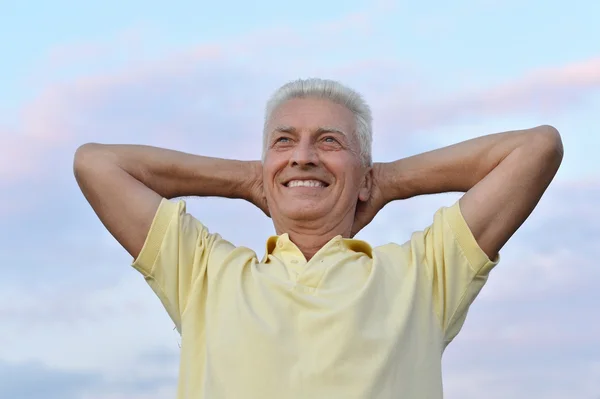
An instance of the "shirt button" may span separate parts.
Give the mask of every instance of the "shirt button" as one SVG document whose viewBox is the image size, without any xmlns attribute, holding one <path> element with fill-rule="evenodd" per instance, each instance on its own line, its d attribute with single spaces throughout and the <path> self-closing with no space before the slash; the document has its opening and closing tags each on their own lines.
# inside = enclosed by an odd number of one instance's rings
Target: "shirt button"
<svg viewBox="0 0 600 399">
<path fill-rule="evenodd" d="M 283 247 L 283 243 L 282 241 L 278 241 L 277 244 L 278 247 L 281 248 Z"/>
<path fill-rule="evenodd" d="M 296 259 L 292 259 L 291 262 L 293 264 L 297 264 L 298 262 L 298 260 Z"/>
</svg>

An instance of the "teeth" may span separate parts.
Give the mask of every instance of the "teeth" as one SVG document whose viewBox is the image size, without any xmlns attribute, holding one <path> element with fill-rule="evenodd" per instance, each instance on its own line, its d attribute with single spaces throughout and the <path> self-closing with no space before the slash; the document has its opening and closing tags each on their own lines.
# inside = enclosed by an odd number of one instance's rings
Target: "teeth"
<svg viewBox="0 0 600 399">
<path fill-rule="evenodd" d="M 324 183 L 314 180 L 293 180 L 288 183 L 288 187 L 325 187 Z"/>
</svg>

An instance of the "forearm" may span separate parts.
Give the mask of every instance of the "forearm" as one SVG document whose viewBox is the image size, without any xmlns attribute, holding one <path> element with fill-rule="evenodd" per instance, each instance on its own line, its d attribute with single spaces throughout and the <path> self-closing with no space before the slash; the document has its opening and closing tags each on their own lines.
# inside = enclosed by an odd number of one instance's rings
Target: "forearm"
<svg viewBox="0 0 600 399">
<path fill-rule="evenodd" d="M 212 196 L 247 199 L 249 190 L 249 184 L 254 179 L 258 162 L 230 160 L 189 154 L 182 152 L 149 146 L 137 145 L 118 145 L 86 144 L 87 150 L 96 153 L 95 158 L 101 162 L 107 162 L 115 165 L 149 188 L 165 198 L 171 198 L 187 196 Z"/>
<path fill-rule="evenodd" d="M 450 192 L 465 192 L 469 190 L 485 177 L 516 149 L 531 142 L 536 136 L 550 134 L 554 129 L 548 126 L 541 126 L 536 128 L 492 134 L 480 137 L 442 148 L 388 163 L 381 164 L 379 180 L 385 182 L 382 189 L 388 202 L 398 199 L 405 199 L 420 195 Z"/>
</svg>

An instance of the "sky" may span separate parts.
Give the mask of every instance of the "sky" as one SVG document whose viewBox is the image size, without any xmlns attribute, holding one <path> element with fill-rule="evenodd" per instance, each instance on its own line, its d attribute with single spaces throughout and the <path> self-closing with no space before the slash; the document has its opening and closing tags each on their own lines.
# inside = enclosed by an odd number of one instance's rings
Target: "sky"
<svg viewBox="0 0 600 399">
<path fill-rule="evenodd" d="M 73 153 L 85 142 L 148 144 L 204 155 L 250 160 L 260 158 L 263 105 L 272 92 L 287 81 L 307 76 L 336 79 L 362 92 L 374 111 L 374 161 L 394 160 L 486 134 L 550 124 L 560 130 L 566 152 L 560 171 L 531 217 L 501 251 L 501 259 L 470 311 L 463 329 L 442 358 L 446 399 L 600 398 L 600 254 L 600 178 L 598 114 L 600 107 L 600 2 L 581 0 L 567 3 L 549 0 L 472 0 L 411 2 L 388 0 L 212 2 L 173 1 L 34 2 L 0 1 L 0 244 L 0 398 L 25 399 L 153 399 L 175 397 L 180 340 L 168 315 L 141 276 L 130 265 L 132 260 L 103 227 L 79 191 L 72 173 Z M 233 243 L 250 247 L 262 256 L 265 239 L 274 232 L 271 222 L 257 209 L 243 201 L 212 198 L 189 198 L 188 211 Z M 357 236 L 375 245 L 406 241 L 412 232 L 430 224 L 436 210 L 459 199 L 458 193 L 417 197 L 389 205 Z"/>
</svg>

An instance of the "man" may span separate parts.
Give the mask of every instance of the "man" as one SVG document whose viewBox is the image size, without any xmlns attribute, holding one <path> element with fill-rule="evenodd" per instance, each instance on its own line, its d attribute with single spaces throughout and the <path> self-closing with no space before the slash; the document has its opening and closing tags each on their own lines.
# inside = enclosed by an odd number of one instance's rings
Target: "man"
<svg viewBox="0 0 600 399">
<path fill-rule="evenodd" d="M 263 162 L 246 162 L 212 158 L 145 146 L 86 144 L 78 149 L 73 166 L 81 190 L 105 226 L 135 259 L 133 264 L 157 294 L 182 335 L 178 398 L 442 398 L 441 357 L 444 349 L 460 330 L 470 305 L 483 286 L 491 269 L 498 263 L 500 249 L 532 212 L 560 166 L 563 150 L 559 132 L 549 126 L 489 135 L 390 163 L 371 163 L 371 117 L 369 108 L 358 93 L 334 81 L 313 79 L 292 82 L 279 89 L 266 106 Z M 272 218 L 277 235 L 266 239 L 266 253 L 262 259 L 248 248 L 236 247 L 185 212 L 185 202 L 168 200 L 184 196 L 216 196 L 249 200 Z M 404 243 L 375 246 L 352 238 L 389 202 L 422 194 L 466 192 L 454 205 L 437 210 L 430 226 L 414 234 Z"/>
</svg>

